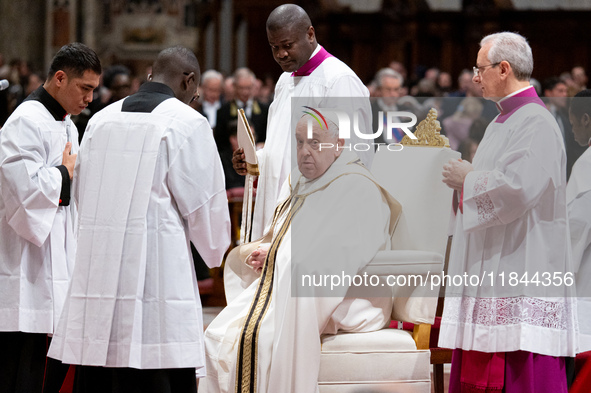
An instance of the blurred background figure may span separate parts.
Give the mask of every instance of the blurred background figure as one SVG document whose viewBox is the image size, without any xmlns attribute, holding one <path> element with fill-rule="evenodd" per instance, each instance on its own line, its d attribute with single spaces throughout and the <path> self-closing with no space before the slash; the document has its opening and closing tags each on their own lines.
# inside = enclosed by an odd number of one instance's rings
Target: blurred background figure
<svg viewBox="0 0 591 393">
<path fill-rule="evenodd" d="M 401 88 L 404 82 L 402 75 L 390 68 L 383 68 L 376 73 L 372 83 L 374 91 L 374 97 L 371 102 L 372 120 L 372 128 L 374 132 L 382 125 L 383 133 L 373 142 L 377 143 L 390 143 L 394 141 L 386 140 L 387 111 L 398 111 L 397 101 L 401 94 Z M 400 141 L 405 134 L 400 130 L 394 128 L 393 135 L 395 141 Z"/>
<path fill-rule="evenodd" d="M 459 150 L 460 145 L 469 135 L 470 128 L 475 120 L 481 117 L 483 109 L 483 106 L 481 102 L 478 98 L 468 97 L 462 100 L 456 111 L 453 115 L 446 118 L 442 121 L 442 124 L 445 134 L 449 139 L 450 147 L 454 150 Z"/>
<path fill-rule="evenodd" d="M 254 97 L 260 102 L 264 104 L 269 105 L 273 100 L 274 96 L 275 82 L 274 78 L 270 74 L 266 74 L 263 80 L 258 95 Z"/>
<path fill-rule="evenodd" d="M 530 78 L 530 85 L 532 85 L 536 91 L 537 95 L 541 97 L 543 94 L 542 88 L 542 84 L 536 79 L 534 78 Z"/>
<path fill-rule="evenodd" d="M 579 91 L 585 90 L 587 87 L 588 78 L 586 74 L 585 69 L 581 66 L 577 66 L 572 69 L 571 74 L 572 74 L 572 78 L 575 84 Z"/>
<path fill-rule="evenodd" d="M 544 100 L 548 109 L 552 114 L 556 120 L 560 128 L 565 145 L 567 160 L 567 180 L 570 175 L 572 167 L 577 159 L 582 155 L 586 148 L 579 145 L 574 138 L 571 125 L 569 121 L 568 106 L 568 88 L 565 82 L 556 77 L 551 77 L 544 81 Z"/>
<path fill-rule="evenodd" d="M 441 72 L 438 77 L 437 80 L 437 88 L 439 91 L 441 95 L 445 96 L 451 92 L 452 88 L 452 79 L 451 75 L 447 72 Z"/>
<path fill-rule="evenodd" d="M 108 91 L 106 98 L 106 102 L 104 103 L 103 107 L 131 95 L 131 72 L 125 65 L 113 65 L 105 70 L 103 77 L 103 85 Z"/>
<path fill-rule="evenodd" d="M 212 129 L 216 127 L 217 112 L 222 105 L 221 98 L 224 79 L 222 73 L 212 69 L 204 72 L 201 77 L 200 96 L 198 100 L 192 102 L 190 105 L 207 118 Z"/>
<path fill-rule="evenodd" d="M 223 88 L 223 102 L 228 102 L 233 100 L 234 98 L 234 80 L 233 76 L 229 76 L 224 79 Z"/>
<path fill-rule="evenodd" d="M 220 152 L 229 148 L 230 144 L 230 122 L 237 119 L 238 113 L 238 109 L 244 109 L 246 117 L 250 125 L 253 129 L 257 143 L 264 143 L 266 136 L 268 106 L 260 102 L 254 98 L 254 91 L 256 78 L 254 74 L 250 69 L 244 67 L 236 70 L 233 76 L 233 81 L 234 99 L 223 104 L 217 112 L 216 127 L 214 133 L 217 146 Z"/>
<path fill-rule="evenodd" d="M 471 163 L 473 162 L 473 159 L 478 147 L 478 142 L 468 137 L 462 141 L 459 146 L 457 150 L 461 153 L 461 158 Z"/>
</svg>

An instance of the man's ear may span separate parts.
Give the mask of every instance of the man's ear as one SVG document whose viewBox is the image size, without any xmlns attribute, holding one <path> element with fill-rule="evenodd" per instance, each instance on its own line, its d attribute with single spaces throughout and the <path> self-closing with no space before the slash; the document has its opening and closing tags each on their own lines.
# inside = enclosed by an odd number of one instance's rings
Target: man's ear
<svg viewBox="0 0 591 393">
<path fill-rule="evenodd" d="M 194 84 L 195 80 L 195 72 L 189 72 L 191 73 L 184 74 L 184 76 L 182 84 L 183 90 L 187 90 L 190 88 L 191 80 Z"/>
<path fill-rule="evenodd" d="M 310 26 L 307 31 L 306 36 L 307 34 L 307 38 L 310 43 L 313 43 L 315 39 L 315 31 L 313 26 Z"/>
<path fill-rule="evenodd" d="M 60 87 L 64 84 L 66 84 L 68 79 L 67 75 L 64 71 L 60 70 L 56 71 L 53 78 L 55 81 L 56 86 Z"/>
<path fill-rule="evenodd" d="M 337 141 L 337 147 L 335 150 L 335 157 L 339 157 L 341 154 L 342 153 L 345 142 L 346 141 L 342 138 L 339 138 Z"/>
<path fill-rule="evenodd" d="M 584 128 L 589 127 L 591 124 L 591 118 L 589 114 L 588 113 L 584 113 L 581 119 L 581 123 Z"/>
<path fill-rule="evenodd" d="M 509 74 L 511 71 L 511 67 L 510 63 L 506 61 L 502 61 L 499 65 L 501 72 L 501 76 L 502 78 L 506 78 Z"/>
</svg>

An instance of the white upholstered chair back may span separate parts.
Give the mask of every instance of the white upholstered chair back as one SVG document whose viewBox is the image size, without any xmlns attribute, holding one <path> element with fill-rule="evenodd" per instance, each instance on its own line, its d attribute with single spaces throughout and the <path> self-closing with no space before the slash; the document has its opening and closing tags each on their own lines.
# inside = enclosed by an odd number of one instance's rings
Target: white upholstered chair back
<svg viewBox="0 0 591 393">
<path fill-rule="evenodd" d="M 372 166 L 372 172 L 382 186 L 388 190 L 402 205 L 402 214 L 392 240 L 392 250 L 413 250 L 430 251 L 445 255 L 450 215 L 452 211 L 452 192 L 449 187 L 442 182 L 442 166 L 452 159 L 458 159 L 461 154 L 448 148 L 411 146 L 405 146 L 403 150 L 395 152 L 384 149 L 377 152 Z"/>
<path fill-rule="evenodd" d="M 442 182 L 442 166 L 450 160 L 459 158 L 461 154 L 448 148 L 413 146 L 405 146 L 403 150 L 397 152 L 382 150 L 377 153 L 372 168 L 375 178 L 402 204 L 402 213 L 392 239 L 392 249 L 398 259 L 402 256 L 408 263 L 408 275 L 419 269 L 428 269 L 429 274 L 439 274 L 446 250 L 452 205 L 453 191 Z M 433 323 L 437 306 L 438 287 L 433 290 L 430 286 L 406 287 L 393 287 L 393 306 L 392 319 L 418 323 Z M 417 254 L 407 251 L 419 251 L 432 254 Z M 382 256 L 378 255 L 373 264 L 379 262 Z M 429 261 L 432 261 L 433 268 L 429 267 Z"/>
<path fill-rule="evenodd" d="M 433 291 L 427 290 L 427 286 L 392 287 L 393 305 L 392 320 L 415 323 L 415 329 L 412 333 L 404 330 L 386 328 L 376 332 L 362 333 L 345 333 L 323 336 L 319 383 L 320 393 L 390 392 L 405 393 L 426 393 L 431 392 L 429 337 L 430 324 L 434 321 L 437 302 L 438 288 Z M 402 151 L 395 152 L 382 149 L 375 155 L 372 171 L 377 179 L 402 205 L 402 214 L 393 237 L 392 250 L 380 251 L 362 271 L 385 278 L 389 275 L 414 275 L 441 274 L 446 249 L 453 192 L 442 181 L 442 166 L 451 159 L 458 159 L 460 154 L 447 148 L 405 146 Z"/>
</svg>

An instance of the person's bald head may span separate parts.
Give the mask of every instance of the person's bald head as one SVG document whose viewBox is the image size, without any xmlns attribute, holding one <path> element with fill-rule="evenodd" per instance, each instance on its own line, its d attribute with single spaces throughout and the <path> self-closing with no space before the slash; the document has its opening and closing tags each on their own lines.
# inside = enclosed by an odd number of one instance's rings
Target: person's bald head
<svg viewBox="0 0 591 393">
<path fill-rule="evenodd" d="M 200 69 L 198 61 L 193 52 L 186 48 L 179 46 L 175 46 L 161 51 L 153 65 L 152 69 L 151 80 L 157 82 L 165 84 L 173 90 L 176 98 L 188 105 L 196 94 L 200 79 Z"/>
<path fill-rule="evenodd" d="M 286 28 L 296 28 L 302 31 L 306 31 L 312 24 L 308 15 L 304 9 L 297 5 L 293 4 L 284 4 L 274 9 L 269 16 L 266 23 L 266 28 L 271 31 Z"/>
<path fill-rule="evenodd" d="M 317 45 L 314 28 L 308 15 L 301 7 L 293 4 L 284 4 L 272 11 L 267 20 L 266 26 L 269 43 L 272 48 L 274 58 L 284 71 L 289 72 L 295 71 L 307 62 Z"/>
</svg>

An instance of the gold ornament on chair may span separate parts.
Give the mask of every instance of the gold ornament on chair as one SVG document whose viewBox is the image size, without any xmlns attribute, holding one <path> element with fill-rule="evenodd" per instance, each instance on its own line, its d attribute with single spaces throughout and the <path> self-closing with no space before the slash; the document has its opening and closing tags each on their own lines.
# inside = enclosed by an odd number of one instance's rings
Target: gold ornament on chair
<svg viewBox="0 0 591 393">
<path fill-rule="evenodd" d="M 418 124 L 417 128 L 414 134 L 418 139 L 411 139 L 408 135 L 404 136 L 401 142 L 402 145 L 415 146 L 444 147 L 450 147 L 448 138 L 440 134 L 441 127 L 440 123 L 437 119 L 437 109 L 431 108 L 426 118 Z"/>
</svg>

